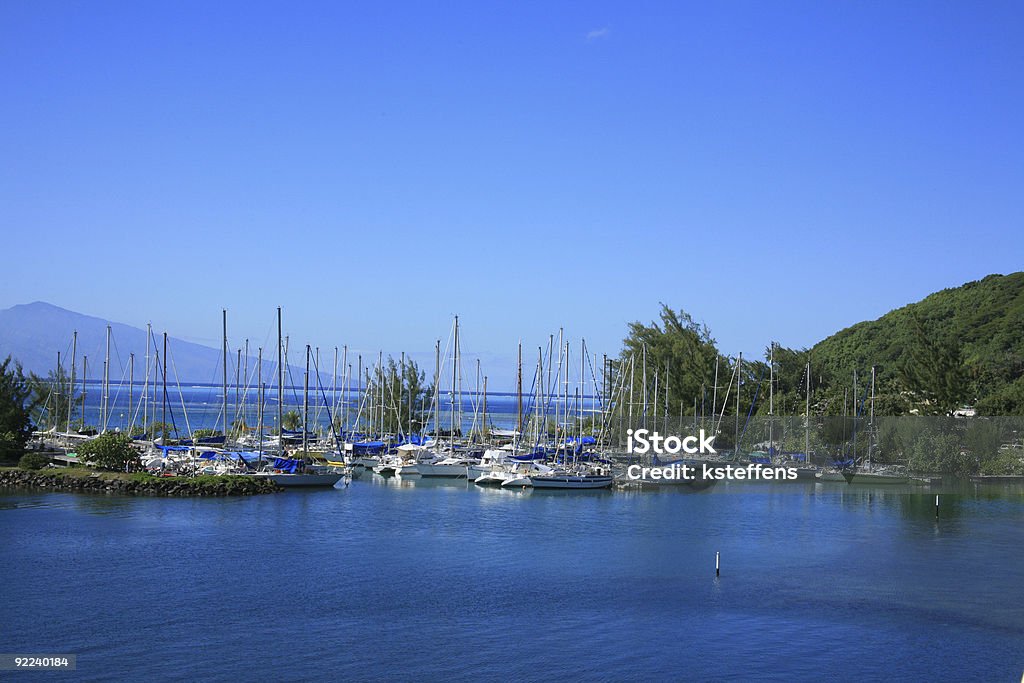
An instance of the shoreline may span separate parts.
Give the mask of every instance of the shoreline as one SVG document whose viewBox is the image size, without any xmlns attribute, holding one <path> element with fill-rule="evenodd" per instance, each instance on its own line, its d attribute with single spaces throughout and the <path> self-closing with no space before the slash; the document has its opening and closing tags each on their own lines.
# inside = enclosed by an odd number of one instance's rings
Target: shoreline
<svg viewBox="0 0 1024 683">
<path fill-rule="evenodd" d="M 218 497 L 261 495 L 284 491 L 283 487 L 267 479 L 232 476 L 169 477 L 163 478 L 113 472 L 101 472 L 82 469 L 45 470 L 33 471 L 12 467 L 0 468 L 0 488 L 43 490 L 76 493 L 103 493 L 119 495 L 143 495 L 167 497 Z"/>
</svg>

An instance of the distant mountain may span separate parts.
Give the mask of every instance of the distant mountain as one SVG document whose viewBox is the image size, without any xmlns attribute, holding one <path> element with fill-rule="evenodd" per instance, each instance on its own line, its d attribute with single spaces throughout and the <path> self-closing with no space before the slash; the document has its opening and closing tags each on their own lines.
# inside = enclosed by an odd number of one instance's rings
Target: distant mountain
<svg viewBox="0 0 1024 683">
<path fill-rule="evenodd" d="M 45 302 L 17 305 L 0 312 L 0 359 L 12 356 L 21 363 L 24 369 L 44 377 L 56 367 L 58 350 L 64 370 L 69 373 L 73 333 L 77 330 L 76 377 L 81 377 L 83 356 L 88 356 L 88 378 L 94 380 L 102 377 L 107 325 L 111 327 L 111 382 L 128 378 L 129 354 L 135 353 L 135 377 L 139 382 L 144 378 L 147 342 L 145 330 L 64 309 Z M 169 337 L 169 357 L 168 377 L 191 383 L 216 383 L 221 375 L 222 350 Z M 263 367 L 264 377 L 274 378 L 275 364 L 266 360 Z M 229 355 L 229 381 L 233 381 L 235 355 Z M 156 347 L 162 354 L 162 333 L 154 332 Z M 256 358 L 249 360 L 249 369 L 255 368 Z M 151 362 L 156 356 L 151 345 Z"/>
<path fill-rule="evenodd" d="M 1007 275 L 990 275 L 981 280 L 937 292 L 920 301 L 892 311 L 876 320 L 859 323 L 822 340 L 810 350 L 814 374 L 833 387 L 849 386 L 854 367 L 860 371 L 862 390 L 869 379 L 865 372 L 876 365 L 879 383 L 892 389 L 891 396 L 906 396 L 914 383 L 908 376 L 916 371 L 943 376 L 942 367 L 958 365 L 957 371 L 944 373 L 963 402 L 976 404 L 983 414 L 1024 415 L 1024 271 Z M 889 406 L 899 413 L 899 405 Z"/>
</svg>

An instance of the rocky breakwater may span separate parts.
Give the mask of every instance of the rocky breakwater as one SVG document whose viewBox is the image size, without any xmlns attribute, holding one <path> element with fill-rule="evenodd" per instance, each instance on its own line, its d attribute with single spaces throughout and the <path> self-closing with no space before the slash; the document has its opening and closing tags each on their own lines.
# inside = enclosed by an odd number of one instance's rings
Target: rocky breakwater
<svg viewBox="0 0 1024 683">
<path fill-rule="evenodd" d="M 142 474 L 126 475 L 117 473 L 91 472 L 83 470 L 50 470 L 34 471 L 15 469 L 0 470 L 0 488 L 18 488 L 37 489 L 67 492 L 86 492 L 119 495 L 192 496 L 225 496 L 252 495 L 278 492 L 284 489 L 267 478 L 240 476 L 158 477 Z"/>
</svg>

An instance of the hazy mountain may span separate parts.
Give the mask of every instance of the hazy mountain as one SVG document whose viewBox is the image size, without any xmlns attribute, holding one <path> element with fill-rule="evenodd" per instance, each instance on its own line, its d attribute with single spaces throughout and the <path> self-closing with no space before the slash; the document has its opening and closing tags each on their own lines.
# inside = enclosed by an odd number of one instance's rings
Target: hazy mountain
<svg viewBox="0 0 1024 683">
<path fill-rule="evenodd" d="M 70 368 L 73 334 L 77 330 L 76 377 L 81 377 L 84 356 L 88 356 L 88 379 L 102 378 L 107 326 L 111 327 L 111 382 L 128 378 L 129 354 L 135 353 L 135 379 L 140 382 L 144 379 L 147 343 L 145 330 L 64 309 L 45 302 L 35 302 L 16 306 L 0 311 L 0 359 L 11 355 L 21 363 L 25 370 L 44 376 L 56 368 L 58 350 L 66 373 Z M 168 378 L 190 383 L 217 383 L 221 376 L 221 350 L 169 337 Z M 155 351 L 162 353 L 162 332 L 155 331 L 150 350 L 151 363 L 155 362 Z M 276 362 L 265 361 L 263 369 L 265 381 L 272 384 Z M 229 381 L 233 382 L 236 357 L 233 348 L 229 355 Z M 256 367 L 253 357 L 249 362 L 250 371 Z M 296 375 L 293 367 L 292 376 L 301 382 L 301 374 Z"/>
</svg>

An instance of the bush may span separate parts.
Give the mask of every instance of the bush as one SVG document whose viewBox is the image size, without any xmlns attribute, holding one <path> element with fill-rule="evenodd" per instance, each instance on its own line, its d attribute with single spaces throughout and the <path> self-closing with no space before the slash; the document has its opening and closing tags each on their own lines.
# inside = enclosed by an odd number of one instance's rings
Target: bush
<svg viewBox="0 0 1024 683">
<path fill-rule="evenodd" d="M 133 447 L 130 437 L 121 433 L 109 432 L 101 435 L 80 445 L 77 449 L 77 454 L 80 461 L 92 464 L 102 469 L 124 472 L 139 470 L 142 465 L 138 451 Z"/>
<path fill-rule="evenodd" d="M 25 453 L 20 459 L 18 463 L 18 468 L 29 470 L 39 470 L 48 466 L 50 462 L 49 457 L 39 453 Z"/>
</svg>

